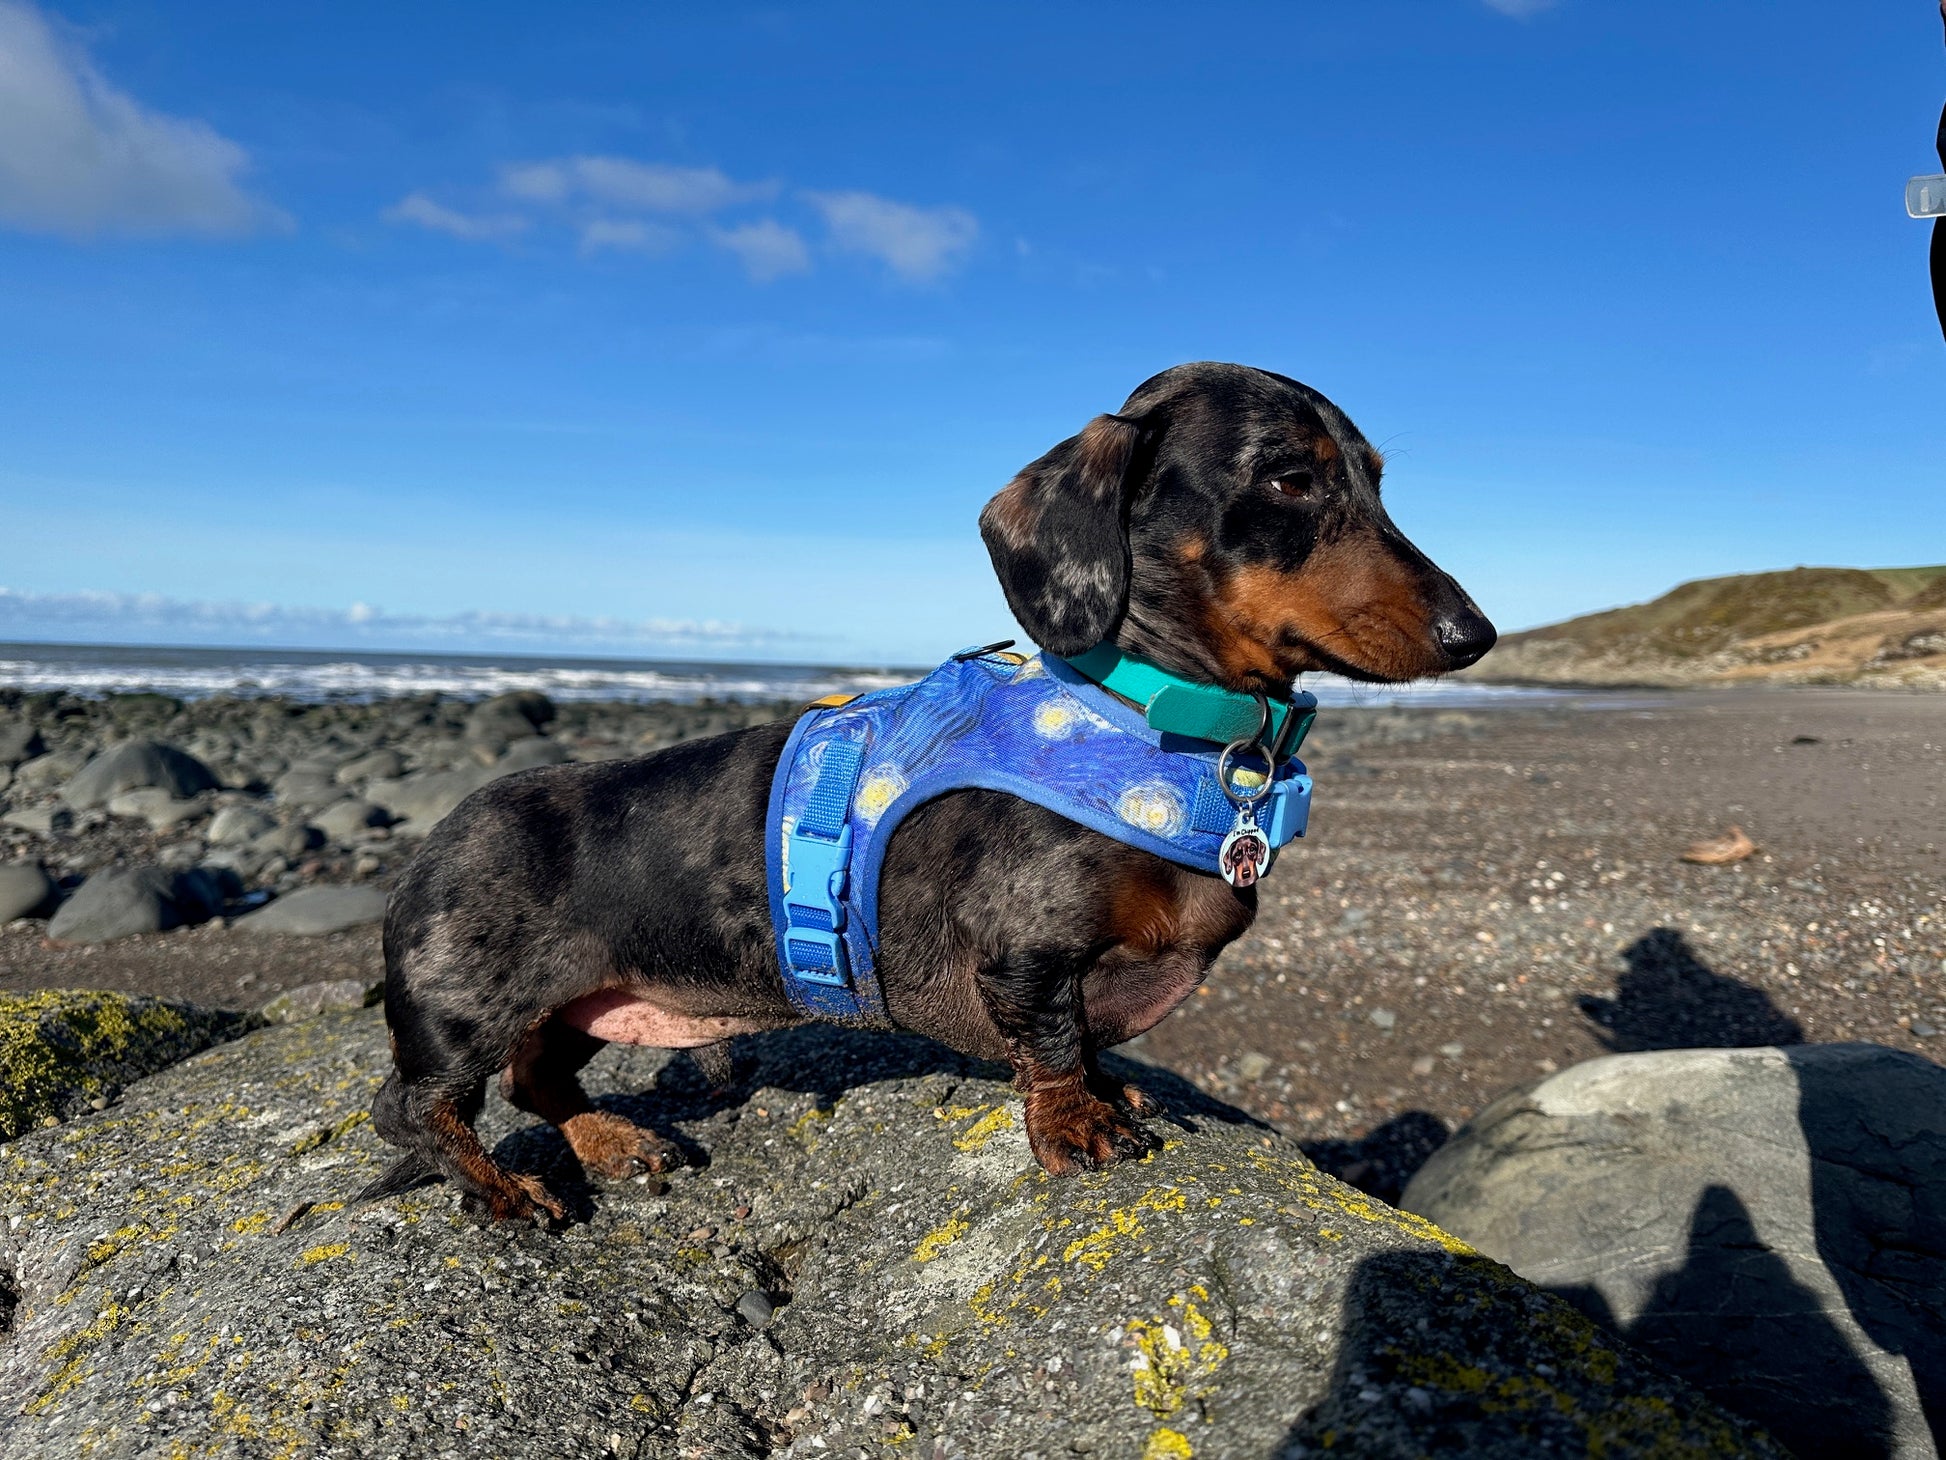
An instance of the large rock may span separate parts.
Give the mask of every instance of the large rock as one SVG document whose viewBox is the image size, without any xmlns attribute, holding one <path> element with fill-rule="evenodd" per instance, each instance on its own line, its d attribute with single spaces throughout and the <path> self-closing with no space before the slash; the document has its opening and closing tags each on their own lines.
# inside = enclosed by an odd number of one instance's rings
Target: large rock
<svg viewBox="0 0 1946 1460">
<path fill-rule="evenodd" d="M 497 745 L 541 734 L 541 727 L 556 719 L 557 709 L 545 695 L 535 691 L 514 691 L 490 698 L 474 706 L 467 716 L 465 734 L 468 741 L 481 744 Z"/>
<path fill-rule="evenodd" d="M 242 845 L 274 829 L 277 825 L 275 818 L 259 807 L 247 804 L 233 804 L 219 808 L 205 833 L 210 845 L 223 846 Z"/>
<path fill-rule="evenodd" d="M 463 767 L 450 770 L 419 772 L 398 780 L 370 782 L 365 788 L 365 798 L 384 808 L 406 824 L 399 831 L 405 835 L 423 835 L 454 809 L 467 796 L 494 778 L 492 772 L 482 767 Z"/>
<path fill-rule="evenodd" d="M 158 932 L 206 921 L 222 909 L 225 895 L 210 873 L 203 870 L 174 871 L 154 866 L 113 867 L 93 874 L 56 911 L 48 926 L 48 936 L 58 941 L 80 943 L 101 942 L 132 935 Z"/>
<path fill-rule="evenodd" d="M 87 764 L 89 758 L 84 750 L 65 749 L 40 755 L 20 763 L 14 769 L 14 788 L 19 791 L 37 793 L 47 790 L 72 778 Z"/>
<path fill-rule="evenodd" d="M 555 1133 L 493 1100 L 482 1135 L 506 1162 L 551 1181 L 580 1217 L 565 1233 L 473 1226 L 444 1185 L 355 1209 L 344 1203 L 388 1158 L 366 1123 L 367 1100 L 387 1063 L 382 1022 L 372 1010 L 278 1025 L 135 1086 L 110 1116 L 24 1137 L 0 1154 L 0 1243 L 11 1243 L 18 1296 L 12 1341 L 0 1351 L 0 1405 L 12 1457 L 297 1453 L 337 1457 L 473 1454 L 709 1456 L 904 1454 L 957 1457 L 1350 1454 L 1780 1455 L 1770 1442 L 1602 1336 L 1585 1318 L 1436 1231 L 1319 1174 L 1291 1147 L 1156 1070 L 1140 1077 L 1181 1113 L 1167 1149 L 1142 1163 L 1068 1181 L 1044 1177 L 1025 1151 L 1018 1099 L 996 1075 L 915 1039 L 803 1029 L 751 1039 L 737 1087 L 713 1093 L 689 1063 L 644 1050 L 610 1050 L 589 1071 L 605 1107 L 658 1117 L 665 1131 L 710 1153 L 707 1170 L 589 1191 Z"/>
<path fill-rule="evenodd" d="M 60 798 L 72 806 L 99 806 L 120 792 L 158 786 L 178 800 L 188 800 L 203 790 L 216 790 L 216 775 L 193 754 L 158 740 L 127 740 L 94 756 L 60 791 Z"/>
<path fill-rule="evenodd" d="M 209 808 L 200 801 L 176 799 L 168 790 L 158 787 L 148 787 L 119 793 L 109 798 L 105 808 L 112 815 L 143 820 L 154 830 L 163 831 L 207 814 Z"/>
<path fill-rule="evenodd" d="M 38 863 L 25 862 L 0 866 L 0 924 L 22 917 L 39 915 L 51 909 L 57 895 L 56 886 Z"/>
<path fill-rule="evenodd" d="M 346 798 L 310 815 L 308 821 L 333 842 L 346 843 L 359 839 L 372 829 L 388 825 L 393 818 L 388 812 L 370 802 L 355 798 Z"/>
<path fill-rule="evenodd" d="M 174 745 L 147 739 L 132 739 L 109 748 L 86 763 L 63 788 L 62 799 L 83 810 L 99 806 L 121 792 L 150 787 L 165 789 L 174 799 L 186 799 L 219 786 L 215 776 L 204 763 Z"/>
<path fill-rule="evenodd" d="M 10 1140 L 34 1126 L 86 1113 L 96 1101 L 104 1105 L 127 1083 L 172 1064 L 257 1022 L 245 1016 L 121 993 L 68 990 L 42 990 L 25 993 L 0 993 L 0 1141 Z M 7 1278 L 0 1268 L 0 1339 L 4 1339 Z"/>
<path fill-rule="evenodd" d="M 1619 1055 L 1579 1065 L 1496 1102 L 1431 1158 L 1404 1193 L 1403 1203 L 1591 1313 L 1730 1408 L 1757 1420 L 1802 1456 L 1931 1456 L 1946 1448 L 1946 1070 L 1909 1053 L 1860 1044 L 1764 1049 L 1689 1050 Z"/>
<path fill-rule="evenodd" d="M 46 748 L 37 726 L 31 722 L 19 720 L 0 721 L 0 767 L 9 768 L 40 755 Z"/>
<path fill-rule="evenodd" d="M 340 765 L 334 773 L 334 778 L 340 785 L 351 786 L 368 780 L 399 778 L 405 770 L 405 759 L 397 749 L 382 747 Z"/>
<path fill-rule="evenodd" d="M 235 927 L 248 932 L 318 936 L 382 920 L 388 895 L 376 887 L 320 885 L 302 888 L 286 894 L 262 908 L 237 920 Z"/>
</svg>

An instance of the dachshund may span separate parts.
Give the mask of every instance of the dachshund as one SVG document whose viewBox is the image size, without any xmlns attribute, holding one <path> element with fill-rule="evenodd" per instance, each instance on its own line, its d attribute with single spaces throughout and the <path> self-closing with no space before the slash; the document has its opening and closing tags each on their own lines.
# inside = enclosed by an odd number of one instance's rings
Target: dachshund
<svg viewBox="0 0 1946 1460">
<path fill-rule="evenodd" d="M 385 1007 L 395 1067 L 374 1098 L 375 1129 L 405 1154 L 362 1195 L 388 1195 L 436 1175 L 457 1183 L 468 1211 L 492 1220 L 565 1221 L 565 1206 L 536 1178 L 503 1169 L 473 1130 L 490 1079 L 513 1105 L 556 1126 L 592 1177 L 620 1179 L 681 1164 L 681 1149 L 653 1131 L 591 1104 L 577 1072 L 608 1041 L 708 1051 L 734 1036 L 802 1022 L 783 988 L 768 903 L 763 844 L 767 797 L 791 724 L 782 722 L 674 745 L 637 759 L 533 768 L 481 788 L 436 827 L 392 894 L 384 927 Z M 1168 369 L 1026 467 L 984 507 L 979 526 L 1012 614 L 1043 651 L 1070 656 L 1107 641 L 1195 681 L 1285 698 L 1307 670 L 1396 683 L 1474 664 L 1497 637 L 1470 597 L 1395 527 L 1380 500 L 1381 455 L 1325 396 L 1281 374 L 1202 362 Z M 894 832 L 881 872 L 878 977 L 894 1024 L 1014 1071 L 1033 1157 L 1056 1175 L 1138 1157 L 1158 1144 L 1142 1123 L 1151 1101 L 1100 1071 L 1096 1053 L 1146 1032 L 1199 986 L 1217 955 L 1253 922 L 1257 892 L 1171 863 L 1003 792 L 966 788 L 917 807 Z"/>
</svg>

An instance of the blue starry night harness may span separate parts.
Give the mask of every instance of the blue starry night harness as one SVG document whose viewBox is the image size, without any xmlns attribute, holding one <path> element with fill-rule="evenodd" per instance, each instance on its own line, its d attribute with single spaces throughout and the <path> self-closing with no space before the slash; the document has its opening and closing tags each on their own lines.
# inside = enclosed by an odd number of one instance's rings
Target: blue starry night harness
<svg viewBox="0 0 1946 1460">
<path fill-rule="evenodd" d="M 1077 655 L 1094 679 L 1053 654 L 1032 658 L 969 650 L 918 682 L 812 707 L 795 724 L 774 774 L 765 825 L 769 901 L 779 960 L 789 998 L 807 1016 L 870 1027 L 892 1027 L 876 973 L 879 873 L 892 833 L 910 811 L 949 791 L 980 787 L 1010 793 L 1113 838 L 1197 871 L 1220 874 L 1219 853 L 1237 823 L 1238 805 L 1218 782 L 1219 762 L 1233 787 L 1250 786 L 1258 824 L 1273 851 L 1305 833 L 1312 781 L 1296 758 L 1258 757 L 1254 771 L 1218 742 L 1153 728 L 1166 691 L 1152 701 L 1147 682 L 1134 681 L 1148 716 L 1104 690 L 1094 678 L 1129 689 Z M 1296 705 L 1267 707 L 1257 739 L 1277 715 L 1271 740 L 1294 749 L 1309 721 L 1310 697 L 1298 696 Z M 1245 696 L 1240 698 L 1247 721 L 1257 712 Z"/>
</svg>

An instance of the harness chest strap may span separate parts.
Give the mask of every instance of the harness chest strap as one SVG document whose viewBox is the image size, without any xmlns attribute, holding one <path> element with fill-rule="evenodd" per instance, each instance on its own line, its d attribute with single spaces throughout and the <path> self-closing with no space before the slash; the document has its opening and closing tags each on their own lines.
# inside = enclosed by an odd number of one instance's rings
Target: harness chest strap
<svg viewBox="0 0 1946 1460">
<path fill-rule="evenodd" d="M 890 1027 L 875 971 L 878 874 L 891 833 L 910 810 L 953 789 L 985 788 L 1007 791 L 1119 840 L 1204 872 L 1217 872 L 1219 844 L 1235 823 L 1235 807 L 1216 782 L 1214 747 L 1166 734 L 1062 661 L 988 657 L 950 661 L 924 680 L 808 711 L 792 730 L 773 780 L 765 847 L 773 922 L 786 990 L 802 1013 L 839 1022 Z M 1292 759 L 1276 768 L 1260 810 L 1263 830 L 1274 848 L 1304 833 L 1311 780 Z M 1236 695 L 1251 714 L 1246 736 L 1262 725 L 1256 701 Z"/>
</svg>

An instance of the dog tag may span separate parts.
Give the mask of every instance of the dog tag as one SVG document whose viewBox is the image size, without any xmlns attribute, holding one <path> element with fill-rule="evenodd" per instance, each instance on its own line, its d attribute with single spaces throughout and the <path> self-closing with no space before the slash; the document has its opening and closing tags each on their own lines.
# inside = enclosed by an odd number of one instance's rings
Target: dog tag
<svg viewBox="0 0 1946 1460">
<path fill-rule="evenodd" d="M 1236 821 L 1219 848 L 1219 868 L 1226 882 L 1235 887 L 1248 887 L 1254 885 L 1268 869 L 1272 853 L 1268 839 L 1256 822 L 1254 805 L 1244 804 L 1239 806 Z"/>
</svg>

